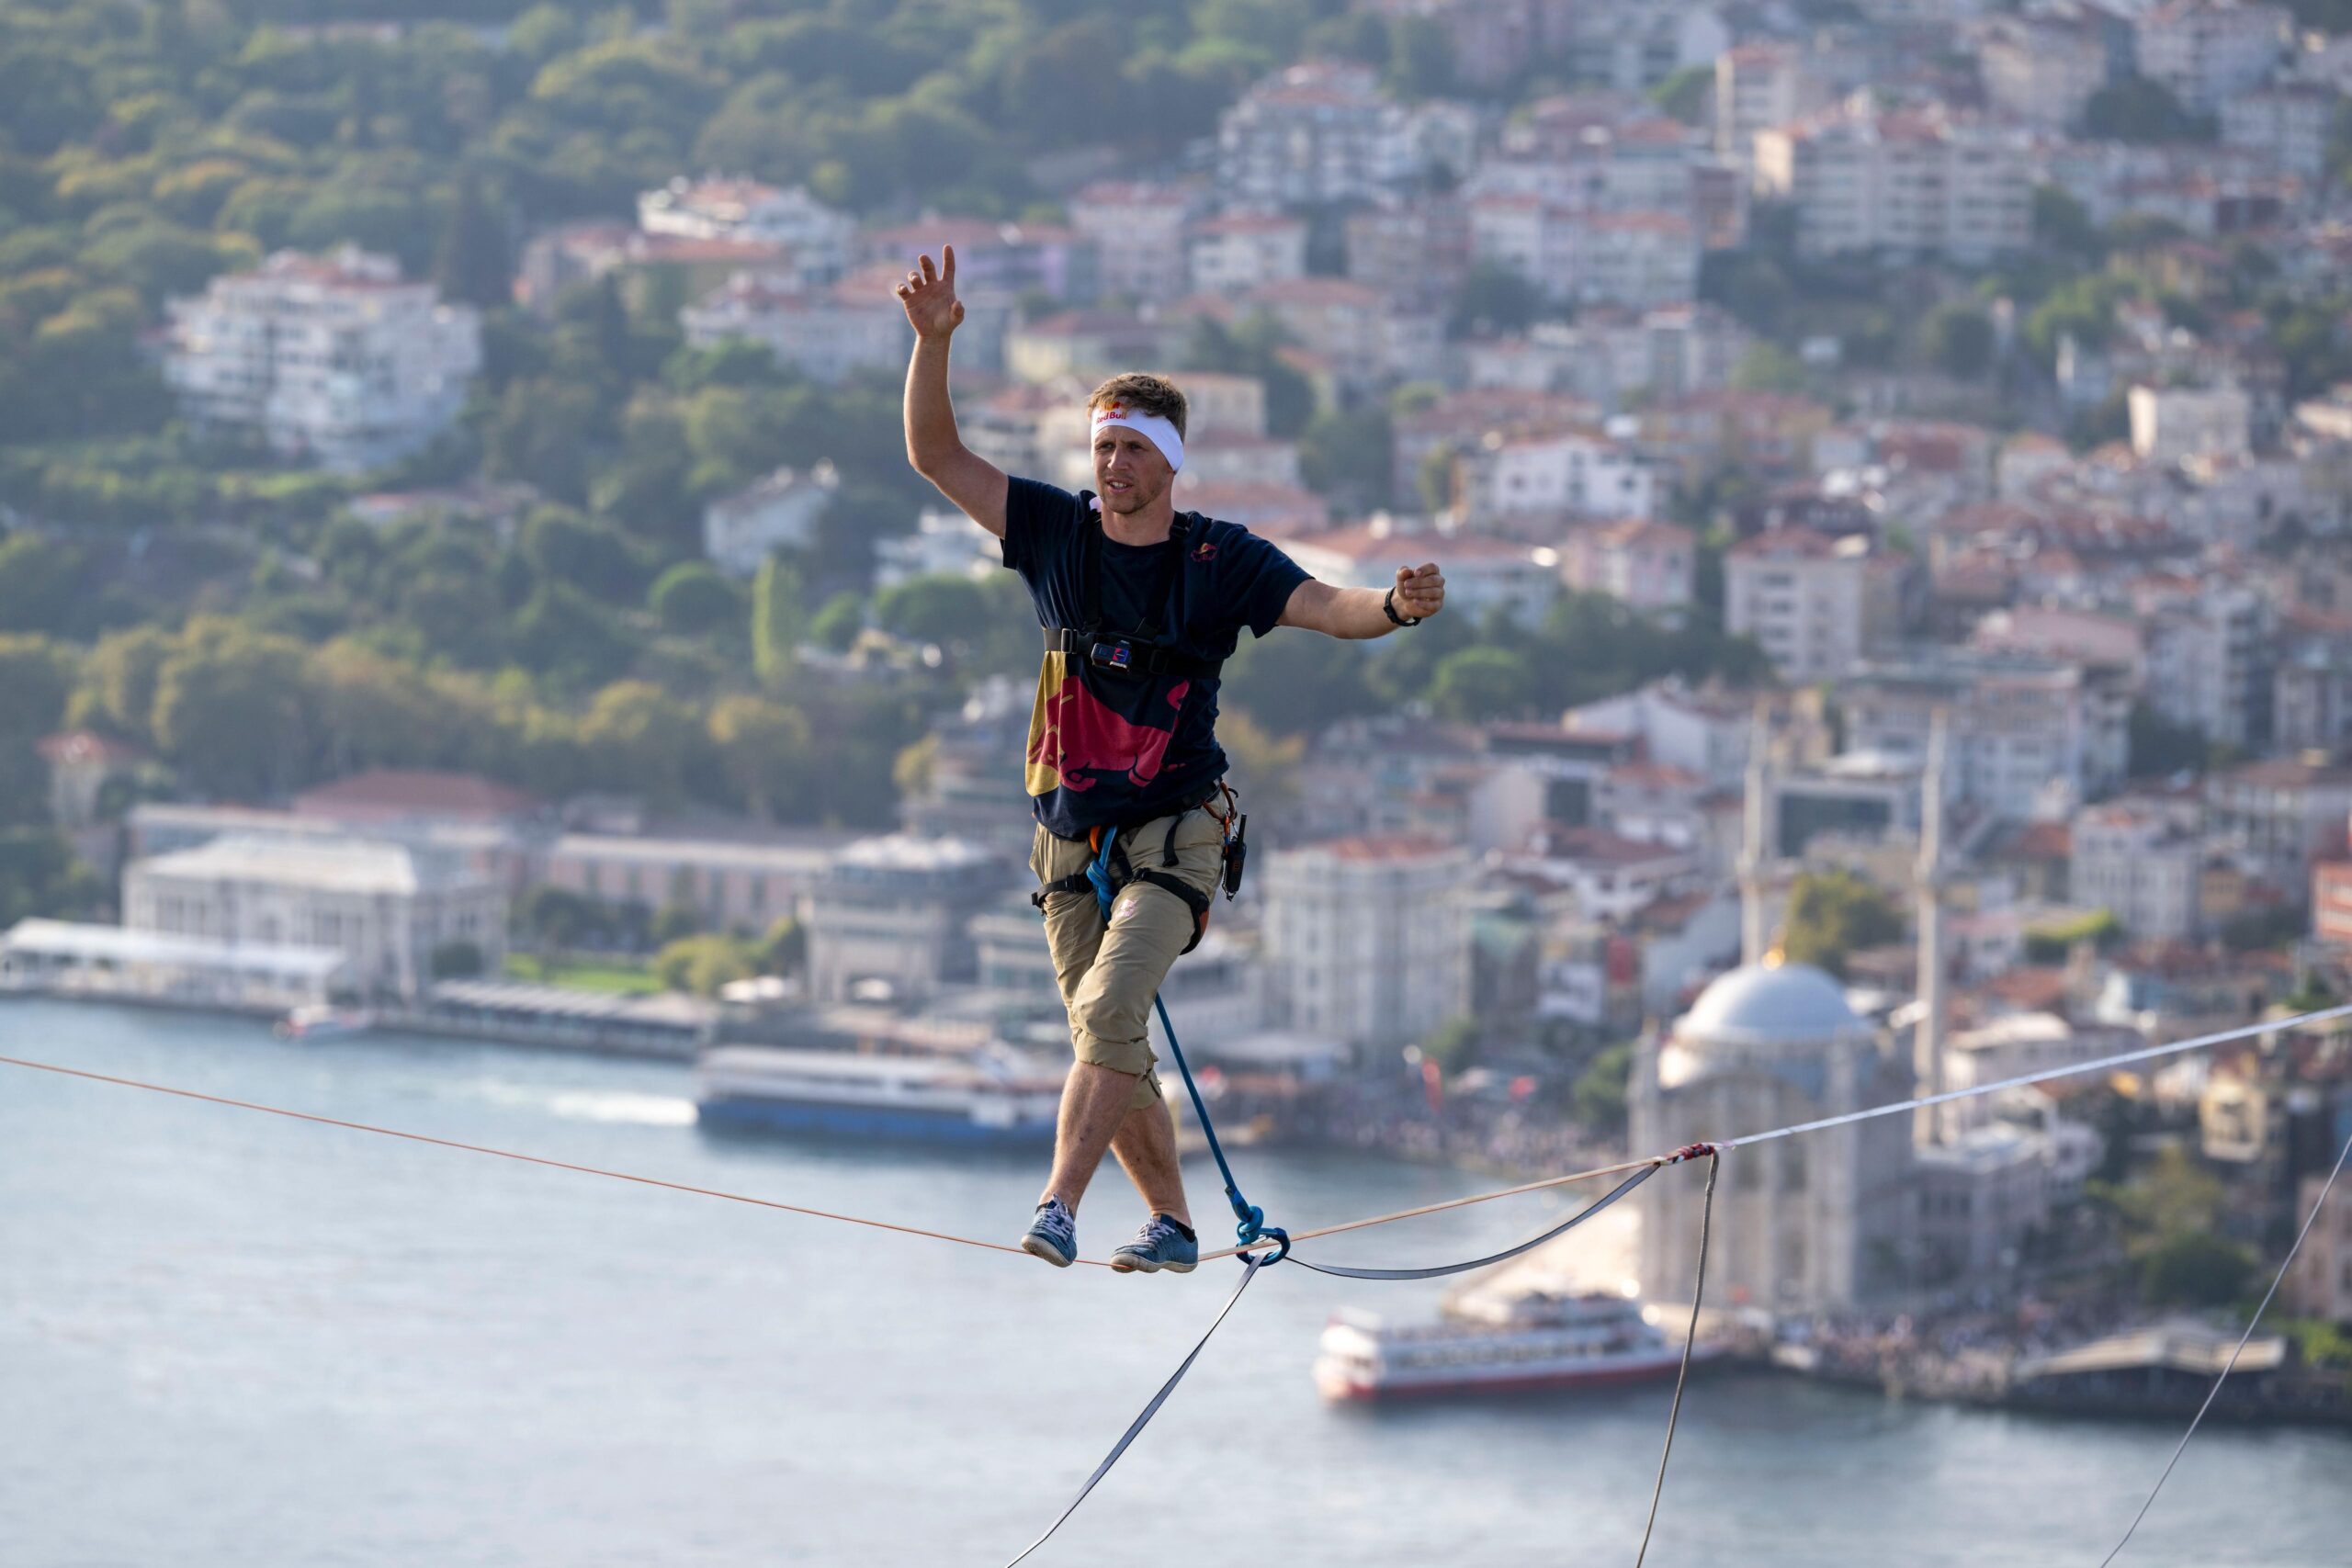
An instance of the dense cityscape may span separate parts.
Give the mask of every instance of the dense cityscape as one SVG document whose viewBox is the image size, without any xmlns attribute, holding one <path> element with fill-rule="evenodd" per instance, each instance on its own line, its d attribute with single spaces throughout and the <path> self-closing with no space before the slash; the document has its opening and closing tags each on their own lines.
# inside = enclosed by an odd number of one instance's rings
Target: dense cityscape
<svg viewBox="0 0 2352 1568">
<path fill-rule="evenodd" d="M 2194 1411 L 2352 1139 L 2352 1019 L 2305 1020 L 2352 995 L 2352 15 L 2335 1 L 1174 0 L 1127 7 L 672 0 L 664 6 L 5 0 L 0 28 L 0 982 L 12 991 L 252 1015 L 319 1046 L 368 1030 L 651 1058 L 694 1066 L 706 1121 L 761 1100 L 763 1073 L 865 1074 L 863 1093 L 958 1092 L 1049 1126 L 1070 1033 L 1025 866 L 1035 615 L 991 539 L 909 468 L 899 400 L 913 336 L 892 284 L 952 244 L 968 311 L 952 367 L 964 442 L 1008 473 L 1091 489 L 1088 392 L 1121 370 L 1164 370 L 1191 400 L 1177 507 L 1247 526 L 1327 584 L 1380 589 L 1409 560 L 1443 564 L 1448 613 L 1369 649 L 1276 631 L 1227 665 L 1221 730 L 1256 855 L 1164 992 L 1218 1113 L 1250 1146 L 1337 1148 L 1525 1179 L 2238 1031 L 2228 1042 L 1735 1153 L 1714 1200 L 1711 1343 L 1781 1371 L 1956 1401 L 2132 1416 Z M 2352 1421 L 2352 1203 L 2321 1211 L 2217 1408 L 2240 1419 Z M 1642 1191 L 1626 1288 L 1688 1309 L 1701 1190 L 1660 1179 Z"/>
</svg>

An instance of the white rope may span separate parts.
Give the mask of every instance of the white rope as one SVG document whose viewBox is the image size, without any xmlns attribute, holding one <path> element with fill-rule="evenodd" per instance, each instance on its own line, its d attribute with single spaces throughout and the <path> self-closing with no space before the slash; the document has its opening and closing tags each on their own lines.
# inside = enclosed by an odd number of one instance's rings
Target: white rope
<svg viewBox="0 0 2352 1568">
<path fill-rule="evenodd" d="M 1714 1143 L 1718 1149 L 1729 1149 L 1894 1114 L 1991 1093 L 2104 1070 L 2352 1015 L 2352 1002 L 2337 1006 L 2184 1040 L 2153 1045 L 2089 1061 L 2044 1069 L 1990 1083 L 1923 1096 Z"/>
<path fill-rule="evenodd" d="M 2101 1562 L 2100 1568 L 2107 1568 L 2120 1555 L 2148 1512 L 2242 1353 L 2302 1247 L 2352 1149 L 2352 1138 L 2348 1138 L 2278 1270 L 2241 1337 L 2151 1490 L 2119 1542 Z"/>
</svg>

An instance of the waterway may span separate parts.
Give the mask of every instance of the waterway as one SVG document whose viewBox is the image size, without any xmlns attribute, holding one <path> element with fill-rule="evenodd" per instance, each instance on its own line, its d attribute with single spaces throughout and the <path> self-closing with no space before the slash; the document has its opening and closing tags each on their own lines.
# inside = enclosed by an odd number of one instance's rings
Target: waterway
<svg viewBox="0 0 2352 1568">
<path fill-rule="evenodd" d="M 1223 1302 L 1234 1274 L 1121 1278 L 0 1066 L 0 1561 L 14 1568 L 492 1565 L 695 1568 L 1002 1562 L 1037 1534 Z M 1407 1565 L 1630 1564 L 1669 1397 L 1665 1388 L 1390 1412 L 1325 1406 L 1307 1378 L 1318 1328 L 1338 1304 L 1424 1314 L 1439 1287 L 1352 1283 L 1278 1269 L 1256 1282 L 1170 1406 L 1037 1563 Z M 1041 1175 L 1034 1161 L 711 1137 L 695 1129 L 682 1068 L 391 1036 L 286 1044 L 247 1021 L 22 1000 L 0 1003 L 0 1053 L 985 1237 L 1017 1235 Z M 1745 1374 L 1693 1384 L 1651 1562 L 1663 1565 L 2095 1565 L 2118 1538 L 2178 1432 L 1914 1404 Z M 2139 1568 L 2340 1568 L 2352 1560 L 2352 1438 L 2322 1430 L 2202 1431 L 2122 1562 Z M 1252 1151 L 1243 1156 L 1252 1199 L 1303 1227 L 1474 1190 L 1479 1178 L 1368 1160 Z M 1433 1262 L 1534 1231 L 1559 1204 L 1530 1197 L 1326 1243 L 1340 1261 Z M 1109 1171 L 1082 1216 L 1083 1249 L 1099 1257 L 1134 1226 L 1124 1179 Z"/>
</svg>

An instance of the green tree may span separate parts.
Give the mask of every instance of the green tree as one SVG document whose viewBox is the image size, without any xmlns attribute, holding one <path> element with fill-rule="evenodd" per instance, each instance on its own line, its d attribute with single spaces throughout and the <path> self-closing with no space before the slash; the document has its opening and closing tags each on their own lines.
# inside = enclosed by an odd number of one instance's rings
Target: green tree
<svg viewBox="0 0 2352 1568">
<path fill-rule="evenodd" d="M 71 547 L 28 532 L 17 532 L 0 543 L 0 632 L 62 633 L 70 629 L 78 600 L 74 589 L 82 570 L 79 554 Z"/>
<path fill-rule="evenodd" d="M 2140 142 L 2211 141 L 2216 134 L 2211 119 L 2191 113 L 2169 89 L 2152 79 L 2133 74 L 2101 88 L 2086 101 L 2084 116 L 2084 131 L 2090 138 Z"/>
<path fill-rule="evenodd" d="M 865 630 L 865 601 L 846 588 L 827 600 L 824 605 L 808 623 L 808 639 L 820 648 L 830 649 L 836 653 L 846 653 L 857 645 L 858 637 Z"/>
<path fill-rule="evenodd" d="M 1653 86 L 1648 95 L 1650 101 L 1665 113 L 1693 127 L 1705 125 L 1714 94 L 1715 68 L 1711 62 L 1679 69 Z"/>
<path fill-rule="evenodd" d="M 1515 271 L 1492 262 L 1482 262 L 1474 266 L 1458 286 L 1449 308 L 1449 331 L 1454 336 L 1487 336 L 1521 332 L 1543 313 L 1545 300 L 1535 284 Z"/>
<path fill-rule="evenodd" d="M 432 276 L 444 298 L 488 309 L 504 304 L 511 299 L 512 270 L 506 222 L 487 198 L 479 173 L 469 166 L 461 172 L 434 259 Z"/>
<path fill-rule="evenodd" d="M 631 666 L 639 652 L 638 640 L 612 612 L 562 582 L 542 582 L 513 619 L 514 651 L 526 668 L 574 688 L 594 688 L 614 680 Z"/>
<path fill-rule="evenodd" d="M 1333 501 L 1348 513 L 1364 513 L 1391 505 L 1392 428 L 1386 410 L 1374 407 L 1346 412 L 1327 410 L 1317 414 L 1299 438 L 1299 462 L 1302 478 L 1308 488 Z"/>
<path fill-rule="evenodd" d="M 1945 304 L 1931 311 L 1921 327 L 1921 347 L 1924 356 L 1944 373 L 1961 380 L 1977 380 L 1991 367 L 1996 344 L 1993 322 L 1983 311 L 1963 304 Z"/>
<path fill-rule="evenodd" d="M 1573 1095 L 1577 1122 L 1597 1134 L 1616 1134 L 1624 1128 L 1627 1111 L 1627 1091 L 1634 1053 L 1632 1043 L 1620 1043 L 1599 1051 L 1575 1083 Z"/>
<path fill-rule="evenodd" d="M 1528 705 L 1530 673 L 1525 657 L 1510 649 L 1484 646 L 1464 649 L 1446 656 L 1437 666 L 1430 685 L 1430 704 L 1442 716 L 1464 722 L 1479 722 L 1519 713 Z"/>
<path fill-rule="evenodd" d="M 1480 1039 L 1479 1030 L 1475 1019 L 1465 1015 L 1458 1015 L 1445 1021 L 1419 1043 L 1425 1056 L 1438 1065 L 1440 1070 L 1449 1075 L 1464 1070 L 1476 1060 Z"/>
<path fill-rule="evenodd" d="M 649 682 L 622 680 L 599 691 L 578 731 L 582 749 L 597 760 L 600 776 L 658 805 L 673 805 L 683 798 L 690 764 L 699 753 L 705 737 L 691 709 Z"/>
<path fill-rule="evenodd" d="M 747 810 L 763 821 L 798 813 L 778 809 L 788 802 L 797 805 L 816 763 L 809 725 L 801 713 L 763 697 L 740 694 L 721 699 L 711 710 L 707 724 L 709 738 L 728 782 Z"/>
<path fill-rule="evenodd" d="M 681 938 L 662 947 L 653 963 L 654 972 L 667 989 L 714 998 L 725 985 L 755 974 L 755 958 L 746 944 L 723 935 L 707 934 Z"/>
<path fill-rule="evenodd" d="M 790 678 L 797 662 L 800 634 L 802 588 L 797 570 L 780 556 L 771 555 L 762 565 L 753 581 L 751 631 L 755 672 L 762 682 L 773 690 L 781 688 Z M 829 615 L 841 603 L 838 599 L 825 607 Z M 832 645 L 820 633 L 819 641 Z"/>
<path fill-rule="evenodd" d="M 542 578 L 575 588 L 610 604 L 634 603 L 645 590 L 647 571 L 640 551 L 628 536 L 606 521 L 590 517 L 569 506 L 548 504 L 534 508 L 524 523 L 519 538 L 520 554 Z"/>
<path fill-rule="evenodd" d="M 741 625 L 741 604 L 736 589 L 706 562 L 691 561 L 673 566 L 657 580 L 649 593 L 649 607 L 665 630 L 685 634 L 705 634 Z"/>
<path fill-rule="evenodd" d="M 0 829 L 0 930 L 28 918 L 86 918 L 107 899 L 105 884 L 93 868 L 77 859 L 70 844 L 60 835 L 42 826 Z"/>
<path fill-rule="evenodd" d="M 930 575 L 908 579 L 883 591 L 876 600 L 876 621 L 896 636 L 953 649 L 965 648 L 987 633 L 989 623 L 989 609 L 981 590 L 969 578 L 949 575 Z"/>
<path fill-rule="evenodd" d="M 1855 951 L 1891 942 L 1902 935 L 1905 924 L 1892 899 L 1851 871 L 1835 869 L 1800 874 L 1792 886 L 1781 945 L 1789 962 L 1812 964 L 1842 978 L 1848 956 Z"/>
<path fill-rule="evenodd" d="M 261 799 L 300 782 L 300 761 L 308 753 L 308 718 L 303 699 L 306 650 L 289 639 L 254 634 L 232 623 L 208 622 L 197 625 L 158 669 L 153 725 L 155 741 L 195 789 L 233 801 Z"/>
<path fill-rule="evenodd" d="M 2142 1285 L 2148 1299 L 2154 1303 L 2208 1307 L 2224 1305 L 2239 1296 L 2257 1261 L 2248 1248 L 2206 1231 L 2177 1231 L 2162 1235 L 2142 1258 Z"/>
</svg>

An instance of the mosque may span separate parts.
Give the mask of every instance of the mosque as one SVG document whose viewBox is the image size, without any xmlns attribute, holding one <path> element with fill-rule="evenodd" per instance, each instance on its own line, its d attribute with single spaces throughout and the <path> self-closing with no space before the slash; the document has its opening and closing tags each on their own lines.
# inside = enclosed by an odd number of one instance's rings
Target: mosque
<svg viewBox="0 0 2352 1568">
<path fill-rule="evenodd" d="M 1640 1043 L 1628 1086 L 1633 1148 L 1648 1151 L 1822 1119 L 1941 1089 L 1945 1016 L 1942 833 L 1943 740 L 1939 725 L 1928 750 L 1917 877 L 1919 969 L 1917 1024 L 1901 1032 L 1883 1030 L 1858 1015 L 1837 979 L 1810 964 L 1781 963 L 1771 948 L 1769 908 L 1794 871 L 1773 857 L 1765 821 L 1770 791 L 1769 737 L 1760 715 L 1747 770 L 1745 847 L 1740 860 L 1744 962 L 1709 985 L 1672 1027 Z M 2038 1156 L 2012 1136 L 1998 1157 L 1949 1148 L 1933 1119 L 1888 1116 L 1736 1150 L 1724 1156 L 1716 1195 L 1706 1295 L 1712 1303 L 1795 1313 L 1845 1309 L 1951 1270 L 1927 1257 L 1923 1207 L 1955 1215 L 1979 1207 L 1951 1183 L 2015 1179 L 2018 1161 Z M 1689 1301 L 1696 1265 L 1703 1182 L 1680 1170 L 1644 1185 L 1639 1272 L 1643 1294 L 1656 1301 Z M 2014 1234 L 1962 1250 L 1997 1256 Z"/>
</svg>

